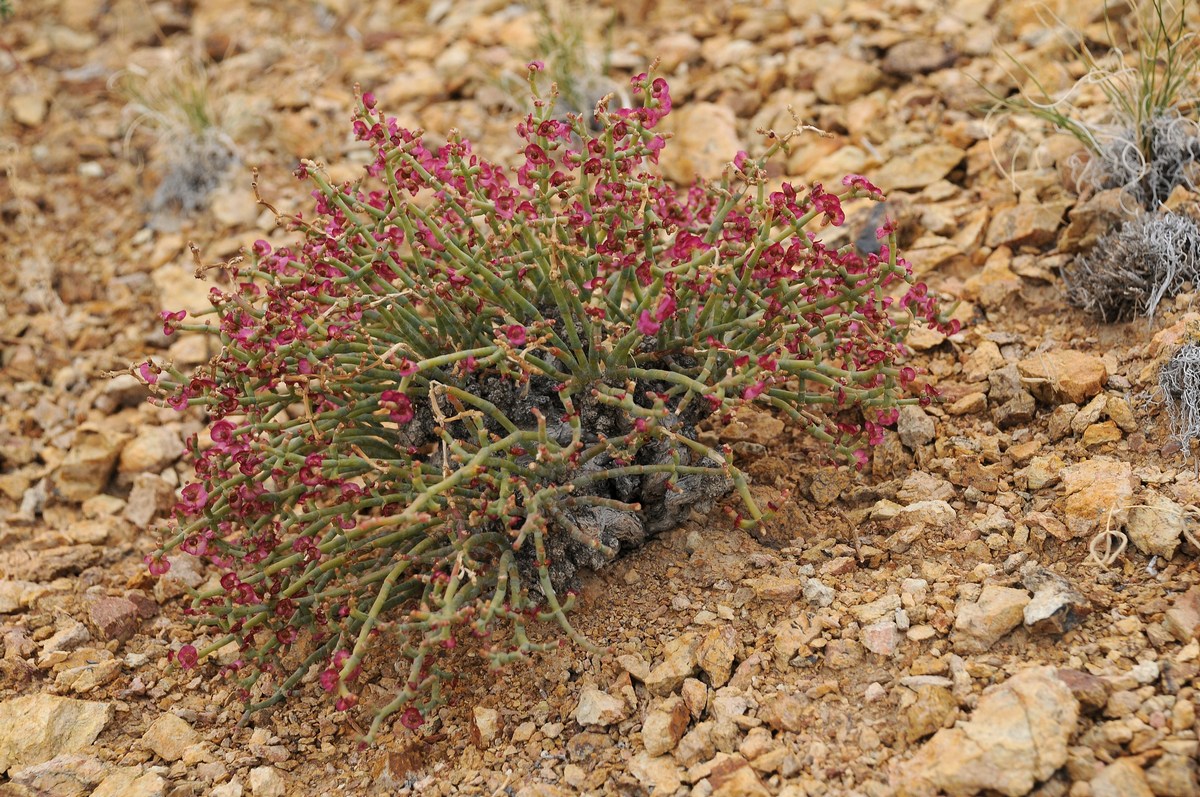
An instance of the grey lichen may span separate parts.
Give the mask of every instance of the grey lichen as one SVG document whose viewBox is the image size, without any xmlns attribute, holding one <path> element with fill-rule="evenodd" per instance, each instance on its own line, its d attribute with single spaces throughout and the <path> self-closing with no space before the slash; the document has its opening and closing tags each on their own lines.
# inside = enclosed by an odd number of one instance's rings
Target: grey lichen
<svg viewBox="0 0 1200 797">
<path fill-rule="evenodd" d="M 1141 316 L 1152 317 L 1163 298 L 1176 296 L 1189 283 L 1194 285 L 1200 270 L 1200 228 L 1192 218 L 1183 214 L 1161 213 L 1140 214 L 1101 238 L 1093 249 L 1067 267 L 1063 273 L 1068 301 L 1093 313 L 1105 321 L 1122 321 Z"/>
</svg>

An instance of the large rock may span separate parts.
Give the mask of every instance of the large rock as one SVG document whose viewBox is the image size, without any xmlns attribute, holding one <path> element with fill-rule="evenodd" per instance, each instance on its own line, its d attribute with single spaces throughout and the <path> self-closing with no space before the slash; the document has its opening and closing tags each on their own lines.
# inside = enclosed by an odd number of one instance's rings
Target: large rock
<svg viewBox="0 0 1200 797">
<path fill-rule="evenodd" d="M 63 754 L 74 753 L 93 743 L 112 718 L 114 709 L 110 703 L 86 701 L 41 694 L 16 698 L 0 704 L 0 776 L 12 769 L 18 769 L 42 763 Z"/>
<path fill-rule="evenodd" d="M 1039 399 L 1047 404 L 1084 403 L 1101 392 L 1108 377 L 1106 366 L 1101 358 L 1086 353 L 1070 350 L 1058 350 L 1031 355 L 1017 364 L 1024 385 Z"/>
<path fill-rule="evenodd" d="M 485 749 L 496 737 L 500 729 L 501 721 L 499 712 L 495 709 L 482 706 L 474 706 L 472 713 L 472 720 L 471 731 L 472 739 L 480 749 Z"/>
<path fill-rule="evenodd" d="M 119 459 L 119 472 L 123 474 L 134 474 L 146 472 L 157 473 L 173 463 L 185 453 L 186 449 L 178 433 L 170 428 L 158 426 L 151 426 L 143 430 L 124 446 Z"/>
<path fill-rule="evenodd" d="M 897 514 L 893 521 L 894 525 L 902 527 L 918 526 L 936 529 L 946 528 L 957 519 L 957 511 L 945 500 L 922 500 L 910 504 L 902 508 Z"/>
<path fill-rule="evenodd" d="M 967 382 L 972 383 L 986 381 L 991 373 L 1005 367 L 1007 362 L 1001 353 L 997 344 L 989 339 L 980 342 L 973 352 L 968 356 L 963 366 L 963 376 Z"/>
<path fill-rule="evenodd" d="M 708 180 L 717 179 L 743 147 L 737 133 L 734 112 L 726 105 L 702 102 L 688 104 L 673 112 L 664 123 L 665 129 L 674 133 L 674 137 L 662 151 L 660 165 L 663 173 L 670 181 L 689 186 L 698 177 Z"/>
<path fill-rule="evenodd" d="M 672 794 L 682 785 L 683 771 L 671 756 L 654 757 L 643 750 L 629 761 L 628 769 L 635 779 L 652 794 Z"/>
<path fill-rule="evenodd" d="M 966 157 L 966 153 L 957 147 L 944 142 L 927 144 L 918 147 L 911 152 L 891 159 L 873 175 L 875 183 L 884 191 L 921 189 L 945 177 Z"/>
<path fill-rule="evenodd" d="M 597 726 L 604 727 L 618 723 L 627 716 L 628 710 L 625 701 L 608 693 L 590 686 L 582 691 L 573 718 L 582 726 Z"/>
<path fill-rule="evenodd" d="M 1079 704 L 1051 667 L 1038 667 L 1023 671 L 1002 684 L 986 690 L 970 720 L 953 728 L 940 730 L 911 760 L 897 768 L 893 781 L 898 797 L 933 797 L 941 792 L 954 797 L 965 797 L 989 790 L 1010 797 L 1022 797 L 1066 763 L 1069 742 L 1078 721 Z"/>
<path fill-rule="evenodd" d="M 778 731 L 801 732 L 812 718 L 805 711 L 809 702 L 805 697 L 789 693 L 780 693 L 767 701 L 758 711 L 758 718 L 771 728 Z"/>
<path fill-rule="evenodd" d="M 16 580 L 0 579 L 0 614 L 9 614 L 32 606 L 36 600 L 47 592 L 48 588 L 35 582 Z"/>
<path fill-rule="evenodd" d="M 1200 586 L 1193 586 L 1177 599 L 1173 605 L 1165 614 L 1165 626 L 1169 633 L 1182 643 L 1187 643 L 1200 636 Z"/>
<path fill-rule="evenodd" d="M 663 755 L 672 751 L 677 745 L 687 729 L 689 723 L 690 713 L 682 698 L 676 695 L 671 695 L 648 713 L 643 722 L 642 733 L 644 747 L 651 756 Z"/>
<path fill-rule="evenodd" d="M 1020 373 L 1015 364 L 996 369 L 987 375 L 989 385 L 988 400 L 992 407 L 993 421 L 1002 429 L 1025 424 L 1033 419 L 1036 408 L 1035 398 L 1022 385 Z"/>
<path fill-rule="evenodd" d="M 249 776 L 250 790 L 253 797 L 285 797 L 286 791 L 284 779 L 277 768 L 269 766 L 260 766 L 250 770 Z"/>
<path fill-rule="evenodd" d="M 1200 797 L 1200 786 L 1197 782 L 1197 764 L 1193 757 L 1171 753 L 1160 758 L 1146 772 L 1146 780 L 1152 792 L 1160 797 Z"/>
<path fill-rule="evenodd" d="M 905 738 L 911 743 L 939 731 L 947 724 L 947 720 L 957 716 L 957 703 L 950 690 L 942 686 L 926 684 L 916 688 L 916 699 L 905 712 Z"/>
<path fill-rule="evenodd" d="M 874 90 L 883 81 L 883 74 L 878 68 L 860 59 L 839 58 L 818 72 L 814 82 L 814 90 L 821 101 L 837 105 L 844 105 Z"/>
<path fill-rule="evenodd" d="M 200 741 L 200 736 L 187 721 L 176 715 L 167 713 L 156 719 L 142 737 L 142 744 L 166 762 L 173 762 L 182 759 L 186 749 Z"/>
<path fill-rule="evenodd" d="M 1004 246 L 1016 247 L 1025 245 L 1041 247 L 1051 243 L 1055 240 L 1067 203 L 1059 202 L 1024 204 L 1002 209 L 993 216 L 986 235 L 986 245 L 993 248 Z"/>
<path fill-rule="evenodd" d="M 1147 555 L 1155 555 L 1170 561 L 1179 545 L 1187 523 L 1186 516 L 1182 507 L 1174 501 L 1153 491 L 1148 491 L 1138 506 L 1130 509 L 1126 524 L 1126 530 L 1130 540 L 1138 550 Z"/>
<path fill-rule="evenodd" d="M 1128 508 L 1133 504 L 1133 495 L 1138 482 L 1130 463 L 1103 457 L 1096 457 L 1063 469 L 1062 478 L 1066 496 L 1065 519 L 1069 538 L 1079 537 L 1105 528 L 1118 529 L 1124 524 Z"/>
<path fill-rule="evenodd" d="M 140 767 L 129 767 L 121 766 L 111 771 L 91 794 L 91 797 L 163 797 L 168 782 L 156 773 L 142 771 Z"/>
<path fill-rule="evenodd" d="M 900 408 L 897 429 L 901 442 L 909 448 L 915 450 L 928 443 L 932 442 L 936 435 L 936 427 L 934 419 L 918 406 L 907 405 Z"/>
<path fill-rule="evenodd" d="M 106 773 L 106 767 L 97 757 L 79 754 L 62 754 L 46 762 L 10 772 L 11 782 L 31 790 L 34 794 L 50 797 L 86 797 L 103 780 Z"/>
<path fill-rule="evenodd" d="M 151 521 L 157 516 L 170 510 L 175 504 L 174 488 L 171 483 L 157 474 L 149 473 L 139 473 L 133 477 L 133 485 L 122 516 L 137 528 L 143 530 L 147 529 Z"/>
<path fill-rule="evenodd" d="M 128 599 L 120 597 L 100 597 L 92 602 L 88 609 L 88 617 L 99 638 L 106 641 L 113 640 L 126 641 L 132 636 L 137 626 L 139 613 L 137 605 Z"/>
<path fill-rule="evenodd" d="M 962 604 L 957 608 L 952 639 L 956 650 L 961 653 L 982 653 L 1023 622 L 1025 607 L 1031 602 L 1027 591 L 994 585 L 987 585 L 983 589 L 977 602 Z"/>
<path fill-rule="evenodd" d="M 85 424 L 76 431 L 73 443 L 62 463 L 54 474 L 53 483 L 56 491 L 63 499 L 73 502 L 81 502 L 100 493 L 107 484 L 126 439 L 124 436 L 106 430 L 100 427 Z"/>
<path fill-rule="evenodd" d="M 1106 767 L 1090 781 L 1092 797 L 1154 797 L 1141 766 L 1131 758 L 1121 758 Z"/>
<path fill-rule="evenodd" d="M 652 669 L 644 682 L 648 690 L 654 695 L 666 695 L 678 689 L 686 679 L 696 672 L 698 661 L 698 649 L 702 640 L 697 633 L 688 632 L 664 645 L 663 661 Z"/>
<path fill-rule="evenodd" d="M 762 782 L 750 764 L 740 755 L 723 756 L 713 767 L 709 776 L 709 781 L 713 787 L 712 797 L 770 797 L 771 793 Z"/>
<path fill-rule="evenodd" d="M 1066 578 L 1042 567 L 1029 563 L 1022 570 L 1022 584 L 1033 593 L 1033 599 L 1023 608 L 1024 623 L 1033 633 L 1062 634 L 1077 626 L 1091 611 L 1091 605 L 1087 598 L 1074 588 Z"/>
<path fill-rule="evenodd" d="M 887 52 L 881 64 L 883 71 L 889 74 L 906 77 L 918 74 L 926 74 L 951 66 L 957 58 L 957 53 L 952 46 L 946 43 L 924 39 L 909 39 L 892 46 Z"/>
<path fill-rule="evenodd" d="M 697 652 L 698 666 L 708 675 L 711 686 L 715 689 L 722 687 L 729 681 L 737 650 L 738 639 L 736 630 L 731 625 L 724 625 L 709 632 L 700 645 Z"/>
</svg>

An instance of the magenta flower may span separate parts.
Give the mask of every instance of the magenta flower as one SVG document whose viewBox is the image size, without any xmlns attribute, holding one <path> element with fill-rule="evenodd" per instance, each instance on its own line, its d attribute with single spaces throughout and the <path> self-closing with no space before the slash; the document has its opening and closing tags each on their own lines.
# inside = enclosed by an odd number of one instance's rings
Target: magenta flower
<svg viewBox="0 0 1200 797">
<path fill-rule="evenodd" d="M 397 390 L 385 390 L 380 395 L 380 406 L 387 410 L 389 418 L 393 421 L 403 425 L 407 424 L 412 421 L 414 415 L 411 402 L 407 395 Z"/>
<path fill-rule="evenodd" d="M 743 391 L 742 398 L 746 401 L 750 401 L 762 394 L 766 388 L 766 384 L 761 380 L 750 385 Z"/>
<path fill-rule="evenodd" d="M 516 347 L 525 346 L 527 339 L 527 332 L 526 327 L 516 324 L 505 327 L 505 334 L 511 345 Z"/>
<path fill-rule="evenodd" d="M 164 335 L 172 335 L 178 328 L 178 322 L 183 320 L 187 314 L 186 310 L 173 311 L 175 312 L 163 311 L 159 314 L 163 320 L 163 331 Z"/>
<path fill-rule="evenodd" d="M 842 183 L 851 188 L 854 193 L 872 198 L 878 201 L 882 201 L 885 197 L 883 191 L 861 175 L 852 174 L 843 178 Z"/>
<path fill-rule="evenodd" d="M 203 484 L 199 482 L 191 482 L 182 489 L 178 506 L 185 514 L 192 515 L 201 513 L 205 508 L 209 495 Z"/>
<path fill-rule="evenodd" d="M 227 446 L 232 440 L 235 427 L 232 422 L 223 419 L 214 423 L 210 429 L 210 436 L 214 444 L 221 446 Z"/>
<path fill-rule="evenodd" d="M 660 301 L 655 313 L 655 320 L 662 322 L 673 316 L 677 308 L 677 301 L 673 295 L 669 294 L 665 294 Z"/>
<path fill-rule="evenodd" d="M 657 334 L 661 328 L 662 324 L 655 320 L 654 316 L 647 310 L 643 310 L 637 322 L 637 329 L 641 334 L 649 336 Z"/>
<path fill-rule="evenodd" d="M 170 570 L 171 566 L 170 562 L 164 558 L 150 555 L 144 556 L 144 563 L 146 564 L 151 575 L 158 576 L 164 575 Z"/>
<path fill-rule="evenodd" d="M 198 653 L 196 648 L 190 644 L 186 644 L 181 646 L 176 656 L 179 665 L 185 670 L 194 668 L 198 662 Z"/>
<path fill-rule="evenodd" d="M 414 731 L 426 722 L 417 707 L 410 707 L 401 714 L 401 723 L 404 727 Z"/>
</svg>

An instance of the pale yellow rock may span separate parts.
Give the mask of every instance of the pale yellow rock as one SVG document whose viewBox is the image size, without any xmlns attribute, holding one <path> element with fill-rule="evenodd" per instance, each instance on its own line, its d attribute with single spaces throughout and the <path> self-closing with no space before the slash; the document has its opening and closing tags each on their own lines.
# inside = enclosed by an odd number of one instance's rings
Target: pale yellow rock
<svg viewBox="0 0 1200 797">
<path fill-rule="evenodd" d="M 910 152 L 888 160 L 874 175 L 874 182 L 884 191 L 921 189 L 940 180 L 952 171 L 967 156 L 963 150 L 949 143 L 940 142 L 922 145 Z"/>
<path fill-rule="evenodd" d="M 0 776 L 9 770 L 40 764 L 61 754 L 77 752 L 92 743 L 113 717 L 113 707 L 111 703 L 76 700 L 44 694 L 16 698 L 0 703 Z"/>
<path fill-rule="evenodd" d="M 908 761 L 896 769 L 892 781 L 897 797 L 931 797 L 942 792 L 954 795 L 972 795 L 989 789 L 1009 797 L 1022 797 L 1066 763 L 1069 742 L 1078 722 L 1079 705 L 1066 684 L 1056 677 L 1053 667 L 1037 667 L 1020 672 L 1004 683 L 985 691 L 969 721 L 959 723 L 953 728 L 941 730 Z"/>
<path fill-rule="evenodd" d="M 662 153 L 659 164 L 664 175 L 670 180 L 681 185 L 690 185 L 698 177 L 708 180 L 717 179 L 740 150 L 745 149 L 737 133 L 736 119 L 732 110 L 727 106 L 715 103 L 690 103 L 672 112 L 664 123 L 664 129 L 675 134 Z"/>
<path fill-rule="evenodd" d="M 182 759 L 186 749 L 200 741 L 199 735 L 187 721 L 176 715 L 168 713 L 157 718 L 142 737 L 142 743 L 146 748 L 165 761 L 173 762 Z"/>
<path fill-rule="evenodd" d="M 959 605 L 956 610 L 953 639 L 955 650 L 960 653 L 983 653 L 1009 632 L 1021 625 L 1025 606 L 1030 602 L 1030 595 L 1024 590 L 987 584 L 983 589 L 978 601 Z"/>
<path fill-rule="evenodd" d="M 629 714 L 624 700 L 590 686 L 582 691 L 575 711 L 572 716 L 582 726 L 595 726 L 604 727 L 618 723 Z"/>
<path fill-rule="evenodd" d="M 1066 498 L 1064 518 L 1069 536 L 1077 537 L 1097 531 L 1104 527 L 1119 528 L 1124 524 L 1138 482 L 1131 464 L 1106 457 L 1095 457 L 1089 460 L 1069 466 L 1063 470 L 1062 477 Z"/>
<path fill-rule="evenodd" d="M 1090 781 L 1092 797 L 1154 797 L 1141 766 L 1135 760 L 1128 758 L 1121 758 L 1106 767 Z"/>
<path fill-rule="evenodd" d="M 48 112 L 49 106 L 47 97 L 41 94 L 21 94 L 12 97 L 9 101 L 9 110 L 14 120 L 26 127 L 38 127 L 43 123 Z"/>
<path fill-rule="evenodd" d="M 1064 349 L 1033 354 L 1019 362 L 1017 366 L 1024 386 L 1040 400 L 1049 404 L 1075 403 L 1081 405 L 1101 392 L 1108 377 L 1108 372 L 1103 360 L 1099 357 L 1082 352 Z"/>
<path fill-rule="evenodd" d="M 672 695 L 651 710 L 644 719 L 642 729 L 643 744 L 647 753 L 653 756 L 664 755 L 674 749 L 686 731 L 689 723 L 690 713 L 682 698 L 677 695 Z"/>
<path fill-rule="evenodd" d="M 1064 213 L 1069 204 L 1062 202 L 1024 204 L 1002 209 L 993 216 L 986 235 L 986 244 L 991 247 L 1008 246 L 1044 246 L 1054 241 Z"/>
</svg>

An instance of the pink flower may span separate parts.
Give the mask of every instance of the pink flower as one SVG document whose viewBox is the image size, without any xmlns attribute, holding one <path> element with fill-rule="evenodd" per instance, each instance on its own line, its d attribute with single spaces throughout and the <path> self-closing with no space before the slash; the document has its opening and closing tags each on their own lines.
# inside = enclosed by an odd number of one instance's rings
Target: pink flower
<svg viewBox="0 0 1200 797">
<path fill-rule="evenodd" d="M 138 372 L 147 384 L 152 384 L 156 383 L 158 379 L 158 375 L 153 364 L 149 362 L 144 362 L 138 368 Z"/>
<path fill-rule="evenodd" d="M 191 482 L 182 489 L 178 507 L 187 514 L 198 514 L 204 510 L 209 495 L 203 484 L 199 482 Z"/>
<path fill-rule="evenodd" d="M 640 333 L 648 336 L 657 334 L 661 327 L 661 323 L 655 320 L 648 310 L 643 310 L 637 322 L 637 328 Z"/>
<path fill-rule="evenodd" d="M 851 174 L 843 178 L 843 184 L 851 188 L 853 193 L 870 197 L 879 200 L 884 200 L 884 194 L 882 190 L 874 185 L 861 175 Z"/>
<path fill-rule="evenodd" d="M 825 214 L 825 220 L 833 226 L 840 226 L 845 220 L 840 201 L 837 196 L 824 191 L 819 183 L 813 186 L 811 192 L 811 199 L 814 207 L 817 211 Z"/>
<path fill-rule="evenodd" d="M 144 563 L 146 564 L 151 575 L 158 576 L 165 575 L 170 569 L 171 565 L 169 561 L 160 557 L 148 555 L 144 558 Z"/>
<path fill-rule="evenodd" d="M 517 324 L 513 324 L 506 327 L 504 331 L 511 345 L 519 347 L 524 346 L 527 340 L 527 331 L 525 327 Z"/>
<path fill-rule="evenodd" d="M 402 713 L 400 721 L 402 725 L 410 730 L 415 730 L 424 724 L 425 720 L 418 709 L 410 706 Z"/>
<path fill-rule="evenodd" d="M 655 313 L 655 320 L 662 322 L 673 315 L 677 308 L 677 302 L 674 296 L 666 293 L 660 301 Z"/>
<path fill-rule="evenodd" d="M 414 416 L 410 399 L 406 394 L 396 390 L 384 390 L 380 396 L 380 406 L 388 410 L 389 419 L 402 425 L 411 422 Z"/>
<path fill-rule="evenodd" d="M 377 103 L 375 95 L 371 92 L 367 92 L 362 95 L 362 100 L 364 107 L 370 110 L 375 108 Z"/>
<path fill-rule="evenodd" d="M 178 322 L 183 320 L 187 314 L 186 310 L 173 311 L 175 312 L 163 311 L 159 314 L 164 321 L 163 328 L 164 335 L 172 335 L 178 328 Z"/>
<path fill-rule="evenodd" d="M 183 669 L 192 669 L 198 664 L 198 653 L 196 648 L 190 644 L 185 644 L 179 650 L 177 654 L 177 660 Z"/>
<path fill-rule="evenodd" d="M 233 437 L 234 424 L 227 420 L 221 420 L 213 424 L 210 430 L 210 436 L 213 443 L 223 447 L 232 441 Z"/>
<path fill-rule="evenodd" d="M 660 135 L 654 135 L 646 145 L 649 155 L 651 163 L 658 163 L 659 156 L 665 145 L 665 139 Z"/>
<path fill-rule="evenodd" d="M 745 389 L 742 396 L 743 400 L 749 401 L 755 399 L 765 391 L 766 385 L 764 382 L 760 381 L 751 385 Z"/>
</svg>

